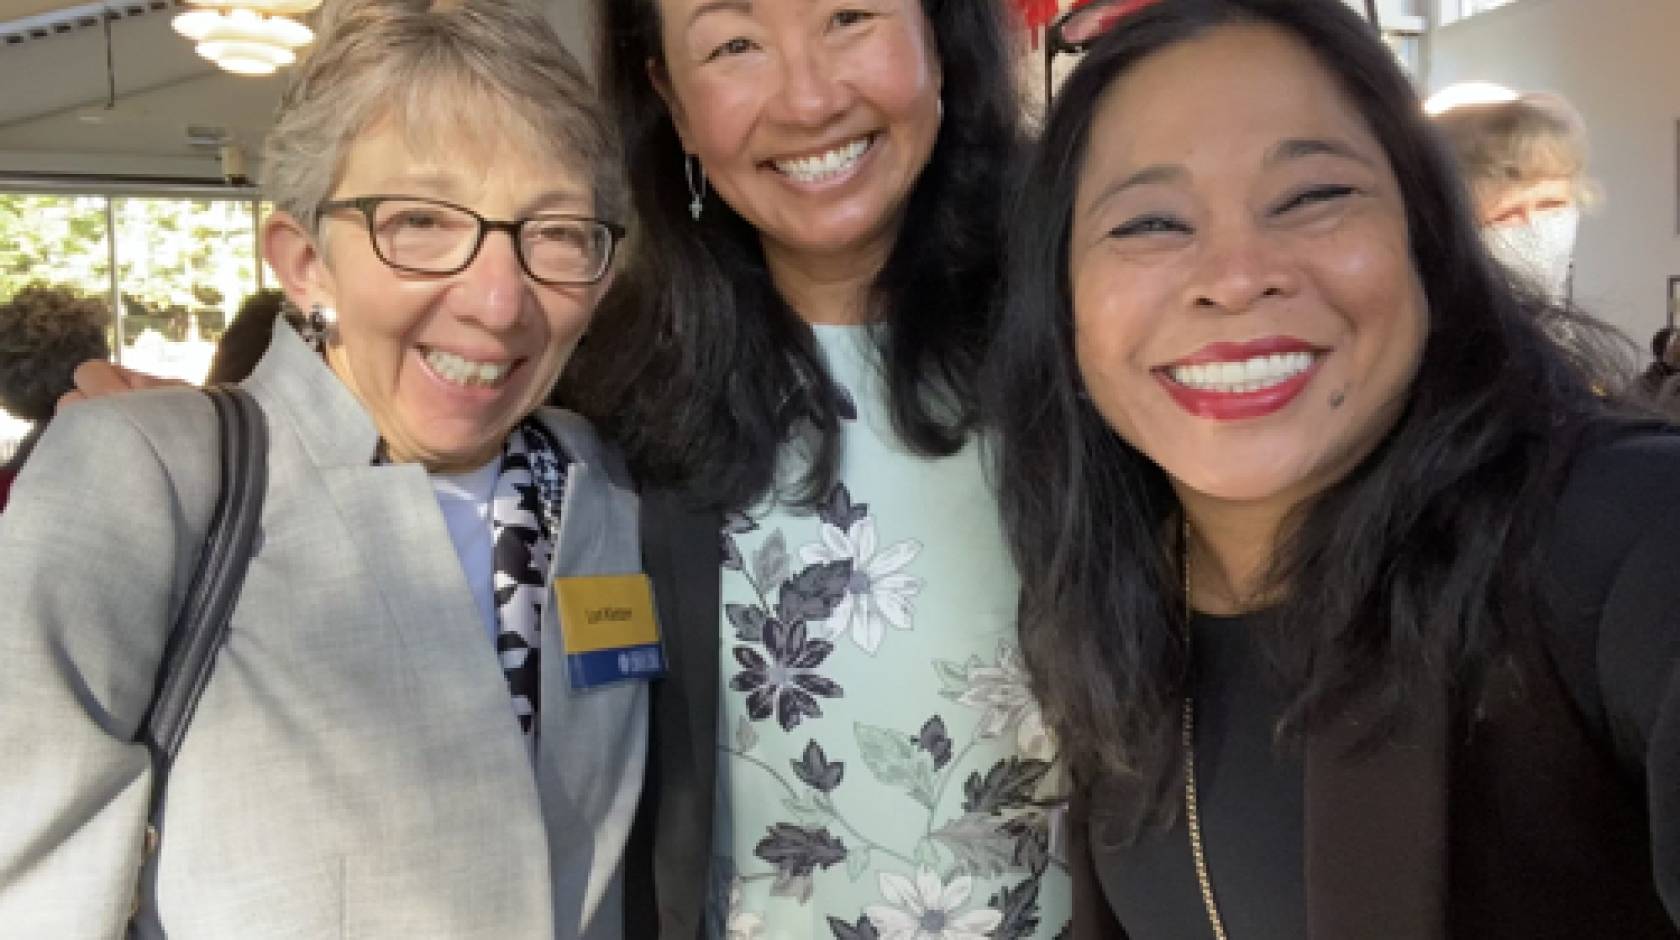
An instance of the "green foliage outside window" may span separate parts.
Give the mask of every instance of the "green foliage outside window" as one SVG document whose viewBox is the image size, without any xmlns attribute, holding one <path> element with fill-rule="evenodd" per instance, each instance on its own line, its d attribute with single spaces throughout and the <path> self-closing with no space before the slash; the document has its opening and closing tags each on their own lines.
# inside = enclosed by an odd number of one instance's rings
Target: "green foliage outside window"
<svg viewBox="0 0 1680 940">
<path fill-rule="evenodd" d="M 110 196 L 116 227 L 118 278 L 123 301 L 123 334 L 130 345 L 146 329 L 154 330 L 177 343 L 189 338 L 195 322 L 200 339 L 215 341 L 242 299 L 257 288 L 251 205 L 248 200 Z M 0 193 L 0 299 L 33 281 L 67 285 L 96 296 L 110 296 L 110 257 L 104 196 Z"/>
</svg>

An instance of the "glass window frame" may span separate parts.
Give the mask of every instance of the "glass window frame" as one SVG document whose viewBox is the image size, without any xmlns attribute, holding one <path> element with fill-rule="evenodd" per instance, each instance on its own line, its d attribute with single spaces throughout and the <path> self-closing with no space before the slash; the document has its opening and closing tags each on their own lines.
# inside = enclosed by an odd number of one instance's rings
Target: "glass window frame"
<svg viewBox="0 0 1680 940">
<path fill-rule="evenodd" d="M 106 295 L 113 314 L 112 360 L 122 365 L 123 350 L 127 344 L 123 325 L 115 200 L 121 198 L 210 200 L 244 203 L 251 218 L 255 289 L 263 289 L 268 274 L 260 251 L 260 227 L 264 200 L 258 187 L 250 185 L 104 180 L 93 178 L 63 178 L 12 177 L 0 175 L 0 195 L 30 195 L 103 198 L 104 202 L 105 237 L 108 254 Z"/>
</svg>

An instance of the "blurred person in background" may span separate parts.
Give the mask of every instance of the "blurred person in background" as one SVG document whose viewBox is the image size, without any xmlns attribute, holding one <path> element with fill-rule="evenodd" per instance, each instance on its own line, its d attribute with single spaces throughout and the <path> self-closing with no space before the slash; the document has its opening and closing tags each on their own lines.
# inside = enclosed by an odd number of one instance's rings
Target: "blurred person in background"
<svg viewBox="0 0 1680 940">
<path fill-rule="evenodd" d="M 1582 213 L 1596 199 L 1596 187 L 1587 174 L 1589 147 L 1585 124 L 1579 112 L 1560 96 L 1539 92 L 1512 95 L 1508 100 L 1475 101 L 1451 107 L 1432 116 L 1457 158 L 1472 193 L 1476 215 L 1490 250 L 1506 268 L 1525 277 L 1553 302 L 1569 299 L 1574 252 Z"/>
<path fill-rule="evenodd" d="M 58 398 L 72 388 L 74 368 L 85 359 L 105 360 L 110 354 L 107 332 L 112 319 L 108 303 L 64 287 L 34 284 L 24 287 L 0 307 L 0 409 L 35 424 L 0 470 L 0 511 L 6 505 L 11 484 L 48 425 Z"/>
<path fill-rule="evenodd" d="M 287 303 L 283 290 L 265 289 L 253 293 L 246 298 L 218 342 L 205 383 L 209 385 L 236 383 L 243 381 L 251 372 L 267 350 L 276 320 L 283 317 L 294 329 L 304 324 L 302 316 Z"/>
</svg>

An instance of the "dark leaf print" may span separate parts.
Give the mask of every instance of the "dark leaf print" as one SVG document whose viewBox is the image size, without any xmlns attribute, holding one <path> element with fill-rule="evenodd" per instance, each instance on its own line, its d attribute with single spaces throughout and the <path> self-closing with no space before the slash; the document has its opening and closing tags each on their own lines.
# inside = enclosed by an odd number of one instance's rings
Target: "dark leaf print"
<svg viewBox="0 0 1680 940">
<path fill-rule="evenodd" d="M 828 619 L 844 597 L 851 579 L 853 562 L 850 558 L 809 565 L 782 585 L 778 605 L 778 618 L 785 623 L 795 624 Z"/>
<path fill-rule="evenodd" d="M 834 383 L 834 389 L 836 404 L 836 410 L 839 417 L 844 420 L 856 421 L 858 417 L 858 410 L 854 396 L 844 384 Z"/>
<path fill-rule="evenodd" d="M 1033 805 L 1032 793 L 1051 767 L 1048 761 L 1013 756 L 997 762 L 983 777 L 977 772 L 970 775 L 964 786 L 965 800 L 963 806 L 964 812 L 995 814 L 1007 809 L 1018 809 Z"/>
<path fill-rule="evenodd" d="M 796 876 L 809 876 L 819 867 L 826 869 L 845 860 L 847 852 L 843 842 L 829 833 L 826 828 L 807 828 L 785 823 L 778 823 L 768 828 L 768 834 L 755 846 L 755 855 L 776 867 L 778 873 Z"/>
<path fill-rule="evenodd" d="M 736 631 L 736 638 L 744 642 L 757 643 L 763 641 L 767 618 L 764 612 L 756 606 L 730 603 L 725 608 L 728 619 Z"/>
<path fill-rule="evenodd" d="M 766 686 L 752 690 L 747 699 L 748 716 L 755 721 L 761 721 L 769 718 L 775 711 L 775 707 L 778 700 L 777 689 L 773 686 Z"/>
<path fill-rule="evenodd" d="M 1015 841 L 995 817 L 983 814 L 968 813 L 951 821 L 932 833 L 932 837 L 952 853 L 960 869 L 969 874 L 981 877 L 997 877 L 1014 866 Z"/>
<path fill-rule="evenodd" d="M 820 745 L 812 738 L 799 761 L 789 761 L 798 778 L 814 789 L 824 793 L 832 792 L 842 782 L 845 766 L 845 762 L 830 762 Z"/>
<path fill-rule="evenodd" d="M 1003 825 L 1003 830 L 1014 842 L 1013 860 L 1015 865 L 1030 872 L 1041 873 L 1049 862 L 1049 818 L 1041 814 L 1032 814 L 1011 819 Z"/>
<path fill-rule="evenodd" d="M 809 632 L 803 622 L 787 624 L 772 620 L 767 626 L 764 643 L 778 662 L 797 669 L 811 669 L 821 664 L 834 649 L 833 644 L 826 640 L 809 640 Z"/>
<path fill-rule="evenodd" d="M 828 923 L 830 927 L 833 940 L 879 940 L 879 934 L 872 922 L 867 915 L 861 915 L 855 925 L 851 925 L 833 916 L 828 917 Z"/>
<path fill-rule="evenodd" d="M 1013 888 L 1005 887 L 996 892 L 987 903 L 989 907 L 1002 913 L 1002 920 L 990 935 L 995 940 L 1023 940 L 1031 935 L 1039 925 L 1039 878 L 1035 876 L 1023 881 Z"/>
<path fill-rule="evenodd" d="M 749 672 L 767 674 L 769 664 L 757 650 L 749 646 L 738 646 L 733 648 L 733 654 L 738 663 L 744 667 Z M 730 686 L 740 691 L 744 691 L 751 687 L 741 688 L 735 684 L 745 682 L 745 673 L 736 676 Z"/>
<path fill-rule="evenodd" d="M 842 687 L 832 680 L 814 673 L 803 673 L 794 677 L 795 684 L 814 694 L 830 698 L 840 697 L 842 693 Z"/>
<path fill-rule="evenodd" d="M 853 504 L 849 491 L 843 482 L 836 484 L 825 501 L 818 507 L 819 517 L 825 523 L 833 526 L 843 532 L 848 532 L 855 523 L 867 517 L 868 513 L 868 504 Z"/>
<path fill-rule="evenodd" d="M 725 570 L 730 570 L 739 572 L 744 571 L 744 563 L 738 547 L 733 536 L 725 533 L 721 535 L 721 552 L 723 557 L 722 566 Z"/>
<path fill-rule="evenodd" d="M 1072 925 L 1070 919 L 1056 934 L 1052 940 L 1072 940 Z"/>
<path fill-rule="evenodd" d="M 803 622 L 789 626 L 774 620 L 767 620 L 763 640 L 769 661 L 751 646 L 735 646 L 732 651 L 736 661 L 744 668 L 729 681 L 730 690 L 748 693 L 746 704 L 749 716 L 755 721 L 765 720 L 774 714 L 783 729 L 791 732 L 807 717 L 819 717 L 823 713 L 814 696 L 833 698 L 843 696 L 843 689 L 836 682 L 806 671 L 818 667 L 834 649 L 833 644 L 822 640 L 810 640 Z"/>
<path fill-rule="evenodd" d="M 941 770 L 950 762 L 953 752 L 953 742 L 948 736 L 945 724 L 941 716 L 935 715 L 926 722 L 913 742 L 919 748 L 932 756 L 935 770 Z"/>
<path fill-rule="evenodd" d="M 801 690 L 785 687 L 777 699 L 776 716 L 779 724 L 784 730 L 790 733 L 800 725 L 805 718 L 821 717 L 823 713 L 819 703 L 812 697 Z"/>
<path fill-rule="evenodd" d="M 732 511 L 725 514 L 725 523 L 723 531 L 728 534 L 732 535 L 749 533 L 758 529 L 758 524 L 743 513 Z"/>
</svg>

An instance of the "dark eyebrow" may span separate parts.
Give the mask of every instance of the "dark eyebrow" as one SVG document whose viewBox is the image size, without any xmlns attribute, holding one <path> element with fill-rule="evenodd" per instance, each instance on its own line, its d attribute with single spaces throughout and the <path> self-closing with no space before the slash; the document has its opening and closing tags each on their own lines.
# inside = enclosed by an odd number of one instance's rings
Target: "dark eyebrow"
<svg viewBox="0 0 1680 940">
<path fill-rule="evenodd" d="M 1156 164 L 1141 169 L 1105 187 L 1086 207 L 1085 214 L 1095 214 L 1105 204 L 1125 191 L 1138 186 L 1176 181 L 1185 178 L 1188 174 L 1184 167 L 1176 165 Z"/>
<path fill-rule="evenodd" d="M 710 0 L 710 2 L 703 3 L 695 9 L 689 18 L 690 27 L 704 15 L 715 12 L 736 12 L 750 15 L 753 5 L 752 0 Z"/>
<path fill-rule="evenodd" d="M 1373 169 L 1373 161 L 1346 142 L 1331 138 L 1293 138 L 1284 140 L 1274 146 L 1265 159 L 1267 166 L 1311 156 L 1330 155 L 1347 159 Z"/>
</svg>

